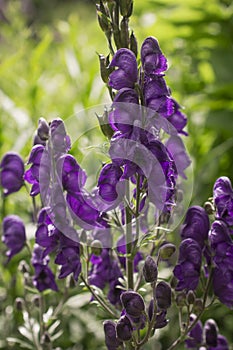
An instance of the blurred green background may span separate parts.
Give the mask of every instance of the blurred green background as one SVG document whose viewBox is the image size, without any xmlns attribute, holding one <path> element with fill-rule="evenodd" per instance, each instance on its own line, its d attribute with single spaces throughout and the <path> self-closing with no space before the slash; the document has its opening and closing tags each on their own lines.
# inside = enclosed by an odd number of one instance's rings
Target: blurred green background
<svg viewBox="0 0 233 350">
<path fill-rule="evenodd" d="M 16 150 L 27 160 L 39 117 L 43 116 L 48 120 L 58 117 L 66 119 L 83 109 L 110 102 L 107 91 L 99 76 L 98 53 L 108 54 L 108 48 L 103 34 L 98 27 L 96 18 L 94 1 L 64 0 L 0 0 L 0 158 L 7 150 Z M 130 22 L 140 45 L 147 35 L 152 35 L 158 38 L 161 47 L 169 62 L 169 69 L 165 77 L 175 97 L 184 107 L 188 118 L 188 136 L 185 141 L 193 162 L 194 183 L 192 203 L 202 205 L 211 194 L 214 181 L 218 176 L 225 175 L 233 178 L 233 5 L 230 0 L 135 0 L 134 15 Z M 62 337 L 57 341 L 61 349 L 104 349 L 102 329 L 91 317 L 97 310 L 87 311 L 84 305 L 80 312 L 71 307 L 72 315 L 67 311 L 63 327 L 69 329 L 70 338 Z M 22 287 L 12 284 L 12 274 L 16 271 L 17 259 L 12 262 L 8 272 L 2 267 L 0 273 L 0 297 L 2 314 L 0 318 L 0 348 L 7 349 L 5 339 L 15 331 L 16 325 L 12 321 L 14 317 L 19 317 L 10 309 L 4 309 L 11 298 L 12 302 Z M 233 316 L 223 307 L 216 307 L 215 315 L 221 322 L 221 332 L 233 342 L 232 328 Z M 8 201 L 8 210 L 15 212 L 22 210 L 27 195 L 22 190 L 20 194 L 13 194 Z M 174 335 L 172 330 L 174 325 L 172 322 L 169 332 L 162 330 L 162 343 L 167 344 Z M 77 128 L 84 131 L 86 126 L 82 118 L 82 123 L 77 123 Z M 155 345 L 148 345 L 148 349 L 155 349 Z M 10 292 L 7 299 L 7 287 Z M 8 327 L 2 327 L 7 321 Z M 161 349 L 158 342 L 156 349 Z M 211 317 L 207 312 L 206 316 Z"/>
</svg>

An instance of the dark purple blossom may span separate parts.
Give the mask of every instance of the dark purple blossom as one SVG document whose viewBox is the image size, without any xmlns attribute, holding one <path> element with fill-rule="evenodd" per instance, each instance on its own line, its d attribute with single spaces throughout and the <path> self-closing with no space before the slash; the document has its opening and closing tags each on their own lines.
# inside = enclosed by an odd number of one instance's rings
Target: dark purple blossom
<svg viewBox="0 0 233 350">
<path fill-rule="evenodd" d="M 115 67 L 119 68 L 115 70 L 110 74 L 109 79 L 109 86 L 117 90 L 128 87 L 129 88 L 133 88 L 135 83 L 137 82 L 138 76 L 137 63 L 136 58 L 132 51 L 128 49 L 124 48 L 122 48 L 117 51 L 112 60 L 110 64 L 110 67 Z"/>
<path fill-rule="evenodd" d="M 223 219 L 229 226 L 233 225 L 233 191 L 232 187 L 231 182 L 228 177 L 223 176 L 223 177 L 218 178 L 215 183 L 213 191 L 214 203 L 216 207 L 216 215 L 217 219 Z"/>
<path fill-rule="evenodd" d="M 188 338 L 189 337 L 185 342 L 186 347 L 189 349 L 196 349 L 200 347 L 203 342 L 203 329 L 201 321 L 199 320 L 196 324 L 188 334 Z M 196 315 L 192 314 L 190 316 L 190 324 L 192 324 L 196 319 Z"/>
<path fill-rule="evenodd" d="M 170 137 L 166 143 L 166 147 L 168 151 L 169 151 L 173 158 L 179 175 L 181 175 L 184 179 L 188 179 L 187 178 L 185 174 L 184 171 L 191 163 L 191 161 L 186 152 L 184 144 L 182 140 L 179 136 L 174 136 L 174 135 Z"/>
<path fill-rule="evenodd" d="M 79 193 L 85 184 L 87 176 L 86 175 L 85 171 L 81 169 L 81 168 L 74 157 L 73 156 L 69 154 L 65 154 L 60 157 L 57 162 L 57 169 L 59 178 L 61 178 L 63 187 L 68 193 Z"/>
<path fill-rule="evenodd" d="M 211 346 L 206 349 L 208 350 L 229 350 L 229 346 L 226 338 L 223 336 L 219 334 L 218 333 L 217 340 L 217 345 L 218 346 L 214 347 Z"/>
<path fill-rule="evenodd" d="M 81 265 L 79 253 L 79 246 L 74 244 L 67 247 L 65 243 L 64 246 L 60 248 L 60 252 L 57 255 L 55 261 L 56 264 L 61 265 L 61 269 L 58 278 L 62 279 L 73 273 L 74 280 L 77 281 L 80 273 L 81 271 Z"/>
<path fill-rule="evenodd" d="M 158 274 L 158 270 L 157 265 L 153 258 L 151 256 L 147 256 L 143 267 L 143 275 L 144 277 L 146 282 L 151 282 L 149 283 L 156 282 Z"/>
<path fill-rule="evenodd" d="M 160 48 L 159 45 L 158 41 L 153 37 L 149 37 L 144 40 L 144 41 L 141 48 L 141 57 L 142 65 L 144 70 L 147 75 L 156 74 L 160 74 L 167 70 L 167 61 Z"/>
<path fill-rule="evenodd" d="M 49 125 L 50 129 L 50 134 L 52 146 L 53 151 L 55 158 L 63 154 L 68 152 L 68 151 L 71 147 L 71 143 L 70 138 L 67 134 L 65 128 L 64 122 L 59 118 L 53 120 L 52 121 Z"/>
<path fill-rule="evenodd" d="M 203 248 L 205 244 L 205 243 L 208 239 L 208 234 L 210 226 L 209 221 L 208 215 L 207 214 L 203 208 L 199 206 L 192 206 L 187 211 L 184 223 L 181 228 L 181 235 L 182 239 L 189 238 L 191 238 L 197 242 L 201 248 Z"/>
<path fill-rule="evenodd" d="M 125 315 L 121 317 L 117 323 L 116 327 L 116 331 L 117 337 L 118 338 L 123 341 L 128 341 L 132 338 L 133 328 L 129 318 L 128 319 L 127 315 Z"/>
<path fill-rule="evenodd" d="M 3 229 L 2 242 L 7 246 L 8 250 L 6 253 L 7 257 L 9 262 L 13 256 L 20 252 L 23 248 L 26 242 L 25 226 L 21 218 L 15 215 L 9 215 L 4 218 L 2 227 Z"/>
<path fill-rule="evenodd" d="M 0 185 L 2 186 L 4 195 L 6 196 L 12 193 L 16 192 L 23 186 L 24 182 L 23 176 L 24 172 L 24 165 L 23 161 L 19 155 L 17 153 L 13 152 L 7 152 L 3 157 L 0 164 Z"/>
<path fill-rule="evenodd" d="M 50 268 L 48 266 L 49 259 L 48 256 L 44 258 L 43 249 L 39 245 L 35 245 L 31 261 L 34 268 L 35 272 L 33 279 L 33 283 L 36 288 L 41 292 L 48 289 L 53 289 L 51 290 L 57 291 L 58 289 L 56 284 L 54 275 Z"/>
<path fill-rule="evenodd" d="M 224 273 L 223 272 L 220 268 L 216 267 L 215 266 L 213 273 L 213 281 L 212 279 L 214 293 L 219 299 L 221 303 L 225 304 L 228 308 L 233 308 L 233 271 L 229 270 Z"/>
<path fill-rule="evenodd" d="M 112 321 L 108 320 L 109 321 L 105 321 L 103 325 L 104 325 L 105 340 L 105 344 L 106 344 L 108 350 L 117 350 L 122 344 L 122 342 L 117 338 L 116 331 L 116 323 Z"/>
<path fill-rule="evenodd" d="M 156 285 L 155 294 L 157 305 L 160 310 L 164 310 L 168 309 L 171 305 L 171 289 L 170 285 L 163 281 L 161 281 Z"/>
<path fill-rule="evenodd" d="M 111 202 L 117 199 L 119 194 L 117 188 L 119 188 L 118 184 L 123 173 L 122 169 L 117 165 L 112 163 L 108 164 L 106 164 L 102 169 L 100 173 L 98 181 L 99 193 L 102 198 L 107 202 Z"/>
<path fill-rule="evenodd" d="M 139 293 L 132 291 L 127 291 L 121 294 L 121 301 L 124 308 L 126 312 L 126 314 L 135 318 L 140 317 L 145 310 L 145 306 L 144 301 L 142 297 Z"/>
<path fill-rule="evenodd" d="M 217 346 L 217 342 L 218 330 L 216 323 L 213 319 L 208 319 L 205 323 L 203 331 L 204 331 L 204 336 L 206 345 L 208 346 L 215 347 Z"/>
<path fill-rule="evenodd" d="M 179 256 L 178 263 L 175 267 L 173 271 L 174 275 L 178 279 L 178 283 L 175 290 L 179 291 L 184 289 L 189 290 L 194 290 L 197 288 L 199 281 L 201 264 L 202 260 L 202 252 L 200 247 L 198 243 L 194 240 L 189 237 L 181 242 L 179 252 Z"/>
<path fill-rule="evenodd" d="M 41 192 L 43 187 L 44 188 L 48 187 L 50 174 L 50 165 L 49 161 L 48 154 L 43 145 L 38 144 L 38 145 L 33 146 L 29 157 L 28 164 L 32 164 L 30 168 L 26 171 L 24 175 L 24 179 L 29 183 L 33 185 L 32 186 L 30 194 L 31 196 L 35 196 Z"/>
</svg>

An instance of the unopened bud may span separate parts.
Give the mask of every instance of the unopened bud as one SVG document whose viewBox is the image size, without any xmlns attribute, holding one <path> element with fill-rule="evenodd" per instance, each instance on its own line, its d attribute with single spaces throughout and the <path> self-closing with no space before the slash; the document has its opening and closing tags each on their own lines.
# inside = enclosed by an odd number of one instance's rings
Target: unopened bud
<svg viewBox="0 0 233 350">
<path fill-rule="evenodd" d="M 128 21 L 129 21 L 127 17 L 124 17 L 121 22 L 120 26 L 121 30 L 120 32 L 121 42 L 122 47 L 128 48 L 129 46 L 129 36 Z"/>
<path fill-rule="evenodd" d="M 178 307 L 182 307 L 186 305 L 186 294 L 185 292 L 181 292 L 177 294 L 176 299 L 176 303 Z"/>
<path fill-rule="evenodd" d="M 24 308 L 24 300 L 22 298 L 18 297 L 15 299 L 15 306 L 18 311 L 22 311 Z"/>
<path fill-rule="evenodd" d="M 39 137 L 42 141 L 44 141 L 48 140 L 49 134 L 49 126 L 47 122 L 44 118 L 41 117 L 39 120 L 38 124 L 37 133 Z"/>
<path fill-rule="evenodd" d="M 101 28 L 104 33 L 109 34 L 111 31 L 111 22 L 109 18 L 103 13 L 101 11 L 99 6 L 97 4 L 97 11 L 98 21 Z"/>
<path fill-rule="evenodd" d="M 109 54 L 106 58 L 104 55 L 100 54 L 98 54 L 100 67 L 100 74 L 102 79 L 104 83 L 108 83 L 108 79 L 110 74 L 113 70 L 113 67 L 109 67 Z"/>
<path fill-rule="evenodd" d="M 195 298 L 195 293 L 191 290 L 189 290 L 189 291 L 186 298 L 187 299 L 187 303 L 190 305 L 193 305 L 195 301 L 196 297 Z"/>
<path fill-rule="evenodd" d="M 217 339 L 218 335 L 218 328 L 216 322 L 212 319 L 208 319 L 205 324 L 204 327 L 204 336 L 206 345 L 210 346 L 208 347 L 213 347 L 213 348 L 217 347 L 218 343 Z"/>
<path fill-rule="evenodd" d="M 139 293 L 132 291 L 127 291 L 123 293 L 122 293 L 120 298 L 123 306 L 129 316 L 136 317 L 140 317 L 143 312 L 144 312 L 145 308 L 145 306 L 144 301 L 142 297 Z"/>
<path fill-rule="evenodd" d="M 208 201 L 204 203 L 204 208 L 206 212 L 208 215 L 212 215 L 215 211 L 213 204 L 210 202 Z"/>
<path fill-rule="evenodd" d="M 158 274 L 158 272 L 157 265 L 154 260 L 151 256 L 147 256 L 147 257 L 144 264 L 143 270 L 143 274 L 146 282 L 150 282 L 151 283 L 156 282 Z"/>
<path fill-rule="evenodd" d="M 138 46 L 136 38 L 133 32 L 132 32 L 130 36 L 130 50 L 135 54 L 136 58 L 138 54 Z"/>
<path fill-rule="evenodd" d="M 173 255 L 176 250 L 176 248 L 174 244 L 170 243 L 165 243 L 167 244 L 162 245 L 159 250 L 159 257 L 164 260 L 168 259 Z"/>
<path fill-rule="evenodd" d="M 40 297 L 36 295 L 36 296 L 33 297 L 32 302 L 35 306 L 39 308 L 40 306 Z"/>
<path fill-rule="evenodd" d="M 103 247 L 101 242 L 98 240 L 94 240 L 91 244 L 91 250 L 93 254 L 97 256 L 101 255 Z"/>
<path fill-rule="evenodd" d="M 198 313 L 202 311 L 203 309 L 203 301 L 200 299 L 196 299 L 194 303 L 194 309 L 195 313 Z"/>
<path fill-rule="evenodd" d="M 164 310 L 168 309 L 171 305 L 171 289 L 170 285 L 163 281 L 160 281 L 156 287 L 155 291 L 155 295 L 157 303 L 158 308 L 162 310 Z"/>
<path fill-rule="evenodd" d="M 96 113 L 101 130 L 105 136 L 109 139 L 113 136 L 114 132 L 112 128 L 110 127 L 108 119 L 108 112 L 106 109 L 104 113 L 102 116 L 98 116 Z"/>
<path fill-rule="evenodd" d="M 123 17 L 130 17 L 132 15 L 133 7 L 133 0 L 121 0 L 119 1 L 120 7 L 120 12 Z"/>
</svg>

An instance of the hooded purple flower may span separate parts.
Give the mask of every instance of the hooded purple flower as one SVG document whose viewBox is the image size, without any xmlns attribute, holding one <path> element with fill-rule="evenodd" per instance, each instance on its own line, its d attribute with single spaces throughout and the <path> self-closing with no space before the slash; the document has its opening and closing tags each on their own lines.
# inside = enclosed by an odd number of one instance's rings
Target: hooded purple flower
<svg viewBox="0 0 233 350">
<path fill-rule="evenodd" d="M 139 293 L 132 291 L 126 291 L 121 294 L 121 301 L 123 306 L 125 310 L 127 315 L 132 317 L 135 318 L 140 317 L 145 310 L 145 306 L 144 301 L 142 297 Z"/>
<path fill-rule="evenodd" d="M 201 321 L 199 320 L 196 324 L 188 334 L 189 338 L 185 342 L 186 347 L 189 349 L 196 349 L 200 347 L 203 342 L 203 329 Z M 196 319 L 196 315 L 192 314 L 190 316 L 190 324 L 192 324 Z"/>
<path fill-rule="evenodd" d="M 214 294 L 219 298 L 220 302 L 224 304 L 229 308 L 233 309 L 233 273 L 230 269 L 224 273 L 223 273 L 221 269 L 217 267 L 215 267 L 213 273 L 213 279 L 212 281 Z"/>
<path fill-rule="evenodd" d="M 228 177 L 223 176 L 223 177 L 218 178 L 215 183 L 213 191 L 214 202 L 216 207 L 217 212 L 216 215 L 217 219 L 223 219 L 229 226 L 233 225 L 233 191 L 232 187 L 231 182 Z"/>
<path fill-rule="evenodd" d="M 141 57 L 142 65 L 144 70 L 147 75 L 156 74 L 160 74 L 167 70 L 167 61 L 160 48 L 159 45 L 158 41 L 153 37 L 149 37 L 144 40 L 144 41 L 141 48 Z"/>
<path fill-rule="evenodd" d="M 117 67 L 118 69 L 113 71 L 110 75 L 109 78 L 109 86 L 117 90 L 119 90 L 126 87 L 131 88 L 133 88 L 135 83 L 137 82 L 138 76 L 137 63 L 136 58 L 134 54 L 131 50 L 124 48 L 122 48 L 117 51 L 112 60 L 110 64 L 110 67 Z"/>
<path fill-rule="evenodd" d="M 208 234 L 210 225 L 209 223 L 209 219 L 207 214 L 203 208 L 199 206 L 192 206 L 187 211 L 184 223 L 181 228 L 181 235 L 182 239 L 189 238 L 191 238 L 197 242 L 201 248 L 203 248 L 205 243 L 208 239 Z"/>
<path fill-rule="evenodd" d="M 12 152 L 9 152 L 4 155 L 0 164 L 0 183 L 3 188 L 3 192 L 5 196 L 18 191 L 23 185 L 24 183 L 23 177 L 24 171 L 24 165 L 23 161 L 20 156 L 16 153 Z"/>
<path fill-rule="evenodd" d="M 233 243 L 231 238 L 229 229 L 227 225 L 225 222 L 217 220 L 212 225 L 211 230 L 209 235 L 209 239 L 211 244 L 211 248 L 213 253 L 213 260 L 216 265 L 220 268 L 223 274 L 229 270 L 233 271 Z"/>
<path fill-rule="evenodd" d="M 50 165 L 47 151 L 46 151 L 44 146 L 39 144 L 34 146 L 33 147 L 29 157 L 28 164 L 32 164 L 30 168 L 26 171 L 24 175 L 24 179 L 29 183 L 33 185 L 32 186 L 30 194 L 31 196 L 35 196 L 41 192 L 43 187 L 44 188 L 48 187 L 49 182 L 50 170 Z M 41 184 L 41 189 L 40 187 Z"/>
<path fill-rule="evenodd" d="M 103 249 L 101 255 L 96 258 L 96 256 L 92 256 L 91 261 L 93 265 L 91 271 L 89 275 L 89 284 L 94 285 L 102 290 L 108 283 L 109 287 L 108 298 L 111 303 L 115 305 L 120 303 L 120 297 L 122 290 L 117 287 L 120 283 L 118 279 L 123 277 L 117 262 L 109 253 L 109 249 Z"/>
<path fill-rule="evenodd" d="M 7 246 L 8 250 L 6 254 L 8 258 L 8 263 L 11 259 L 11 258 L 22 250 L 25 244 L 26 240 L 25 227 L 23 221 L 18 216 L 14 215 L 9 215 L 4 218 L 3 223 L 3 234 L 2 239 L 3 243 Z"/>
<path fill-rule="evenodd" d="M 117 188 L 118 187 L 119 188 L 118 184 L 123 173 L 123 172 L 119 166 L 113 163 L 109 163 L 111 164 L 106 164 L 102 169 L 100 173 L 98 181 L 99 193 L 102 198 L 107 202 L 111 202 L 117 199 L 119 195 Z"/>
<path fill-rule="evenodd" d="M 199 281 L 200 273 L 202 258 L 202 252 L 200 246 L 194 239 L 188 238 L 181 242 L 179 252 L 179 256 L 178 263 L 173 270 L 174 276 L 178 279 L 178 283 L 175 290 L 179 291 L 184 289 L 189 290 L 194 290 L 197 288 Z"/>
<path fill-rule="evenodd" d="M 215 321 L 212 319 L 208 319 L 205 323 L 203 331 L 204 331 L 205 342 L 206 344 L 207 345 L 215 348 L 217 345 L 218 328 Z"/>
<path fill-rule="evenodd" d="M 49 125 L 50 129 L 51 142 L 55 158 L 63 154 L 68 152 L 68 151 L 71 147 L 71 143 L 70 138 L 67 134 L 65 128 L 64 122 L 59 118 L 53 120 L 52 121 Z"/>
<path fill-rule="evenodd" d="M 58 278 L 62 279 L 63 278 L 67 277 L 69 274 L 73 273 L 74 280 L 77 281 L 80 273 L 81 271 L 81 265 L 79 253 L 79 246 L 73 242 L 73 245 L 67 245 L 66 247 L 66 242 L 63 246 L 61 245 L 60 251 L 57 256 L 55 260 L 55 264 L 61 265 L 61 269 Z"/>
<path fill-rule="evenodd" d="M 39 246 L 36 244 L 33 252 L 31 261 L 34 268 L 35 272 L 33 279 L 33 283 L 36 288 L 41 292 L 48 289 L 51 289 L 57 292 L 58 288 L 56 284 L 54 275 L 51 270 L 48 266 L 49 259 L 48 256 L 44 258 L 43 249 Z"/>
<path fill-rule="evenodd" d="M 81 169 L 81 168 L 74 157 L 73 156 L 69 154 L 65 154 L 60 157 L 57 162 L 57 169 L 59 178 L 61 178 L 63 187 L 68 193 L 79 193 L 85 184 L 87 176 L 86 175 L 85 171 Z"/>
<path fill-rule="evenodd" d="M 108 350 L 117 350 L 122 344 L 122 342 L 117 338 L 116 331 L 116 323 L 112 321 L 108 320 L 104 322 L 105 343 L 106 345 Z"/>
<path fill-rule="evenodd" d="M 132 338 L 133 328 L 129 318 L 128 319 L 127 315 L 123 315 L 117 323 L 116 328 L 116 333 L 118 338 L 122 341 L 128 341 Z"/>
<path fill-rule="evenodd" d="M 171 289 L 170 285 L 163 281 L 162 281 L 158 283 L 155 290 L 155 294 L 157 305 L 160 310 L 167 310 L 171 305 Z"/>
</svg>

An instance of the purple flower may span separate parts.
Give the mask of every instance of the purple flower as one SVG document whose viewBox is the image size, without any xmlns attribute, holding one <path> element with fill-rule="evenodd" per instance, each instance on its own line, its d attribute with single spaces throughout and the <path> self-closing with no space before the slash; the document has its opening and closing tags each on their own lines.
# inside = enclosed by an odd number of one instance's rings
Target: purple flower
<svg viewBox="0 0 233 350">
<path fill-rule="evenodd" d="M 35 271 L 33 282 L 34 286 L 41 292 L 48 289 L 51 289 L 57 292 L 58 288 L 56 284 L 54 275 L 51 270 L 48 266 L 49 259 L 48 257 L 44 258 L 43 253 L 43 249 L 39 246 L 36 244 L 34 248 L 34 249 L 31 261 Z"/>
<path fill-rule="evenodd" d="M 159 329 L 163 328 L 168 324 L 168 320 L 166 319 L 167 311 L 163 310 L 158 313 L 157 312 L 156 319 L 154 327 L 155 329 Z"/>
<path fill-rule="evenodd" d="M 116 331 L 116 323 L 112 321 L 108 320 L 106 321 L 105 321 L 103 325 L 104 325 L 105 340 L 105 344 L 106 344 L 108 350 L 117 350 L 122 344 L 122 342 L 117 338 Z"/>
<path fill-rule="evenodd" d="M 116 327 L 116 331 L 117 337 L 118 338 L 123 341 L 128 341 L 132 338 L 133 328 L 129 318 L 125 315 L 121 317 L 117 323 Z"/>
<path fill-rule="evenodd" d="M 217 345 L 218 346 L 214 347 L 211 346 L 206 349 L 208 350 L 229 350 L 229 346 L 227 340 L 224 336 L 220 335 L 218 335 L 217 338 Z"/>
<path fill-rule="evenodd" d="M 63 247 L 61 245 L 60 251 L 56 257 L 55 262 L 56 264 L 61 265 L 61 269 L 58 278 L 62 279 L 63 278 L 67 277 L 69 274 L 73 273 L 74 280 L 77 281 L 80 273 L 81 271 L 81 264 L 79 254 L 79 246 L 73 242 L 73 245 L 68 246 L 67 247 L 65 243 Z"/>
<path fill-rule="evenodd" d="M 127 291 L 121 294 L 121 301 L 124 308 L 126 312 L 126 314 L 134 318 L 140 317 L 145 310 L 145 306 L 144 301 L 141 295 L 136 292 L 132 291 Z"/>
<path fill-rule="evenodd" d="M 71 147 L 71 143 L 70 138 L 66 133 L 64 122 L 59 118 L 53 120 L 52 121 L 49 125 L 50 127 L 50 133 L 53 151 L 55 156 L 56 157 L 68 152 L 68 151 Z"/>
<path fill-rule="evenodd" d="M 109 286 L 108 297 L 109 301 L 114 305 L 120 304 L 120 296 L 123 291 L 117 287 L 121 285 L 118 279 L 123 277 L 120 269 L 117 262 L 109 253 L 109 249 L 103 249 L 101 255 L 96 258 L 96 256 L 92 256 L 91 261 L 93 265 L 91 270 L 89 276 L 88 280 L 90 285 L 94 285 L 103 290 L 107 284 Z"/>
<path fill-rule="evenodd" d="M 216 323 L 213 319 L 208 319 L 205 323 L 204 328 L 204 332 L 205 342 L 207 346 L 215 347 L 217 346 L 217 342 L 218 330 Z"/>
<path fill-rule="evenodd" d="M 155 294 L 157 305 L 160 310 L 164 310 L 168 309 L 171 305 L 171 289 L 170 285 L 163 281 L 162 281 L 158 283 L 155 290 Z"/>
<path fill-rule="evenodd" d="M 194 239 L 188 238 L 181 242 L 179 252 L 179 256 L 178 263 L 175 267 L 173 271 L 174 275 L 178 279 L 178 283 L 175 290 L 179 291 L 184 289 L 189 290 L 194 290 L 197 288 L 199 281 L 201 264 L 202 260 L 202 254 L 201 249 L 198 243 Z"/>
<path fill-rule="evenodd" d="M 87 176 L 86 175 L 85 171 L 83 171 L 73 156 L 69 154 L 65 154 L 60 157 L 57 162 L 57 169 L 59 178 L 61 178 L 63 187 L 68 193 L 79 193 L 82 188 L 85 184 Z"/>
<path fill-rule="evenodd" d="M 131 88 L 133 88 L 135 83 L 136 83 L 138 78 L 137 63 L 136 58 L 132 51 L 128 49 L 124 48 L 122 48 L 117 51 L 112 60 L 110 64 L 110 67 L 117 67 L 118 69 L 113 71 L 110 75 L 109 78 L 109 86 L 117 90 L 119 90 L 126 87 Z"/>
<path fill-rule="evenodd" d="M 42 192 L 42 188 L 48 187 L 49 182 L 50 170 L 50 165 L 49 161 L 48 154 L 43 145 L 35 145 L 32 149 L 29 157 L 28 164 L 32 164 L 30 168 L 26 171 L 24 175 L 24 179 L 29 183 L 33 185 L 32 186 L 30 194 L 31 196 L 35 196 L 40 193 L 41 190 Z M 41 184 L 41 189 L 40 187 Z"/>
<path fill-rule="evenodd" d="M 201 248 L 203 248 L 205 244 L 205 243 L 208 239 L 208 234 L 210 225 L 209 223 L 209 219 L 207 214 L 203 208 L 199 206 L 192 206 L 187 211 L 184 223 L 181 228 L 181 235 L 182 239 L 189 238 L 191 238 L 197 242 Z"/>
<path fill-rule="evenodd" d="M 213 272 L 213 281 L 212 279 L 214 293 L 219 299 L 221 303 L 225 304 L 228 308 L 233 308 L 233 272 L 229 270 L 224 273 L 223 272 L 220 268 L 216 267 Z"/>
<path fill-rule="evenodd" d="M 141 57 L 142 65 L 144 70 L 147 75 L 154 74 L 160 74 L 167 70 L 167 61 L 165 57 L 162 53 L 157 40 L 153 37 L 149 37 L 144 40 L 144 41 L 141 48 Z"/>
<path fill-rule="evenodd" d="M 188 334 L 189 338 L 185 342 L 186 347 L 189 349 L 196 349 L 200 347 L 203 341 L 203 330 L 201 321 L 199 320 L 196 324 Z M 196 315 L 192 314 L 190 316 L 190 323 L 192 324 L 196 319 Z"/>
<path fill-rule="evenodd" d="M 123 173 L 123 172 L 119 166 L 115 164 L 111 163 L 110 164 L 106 164 L 102 169 L 100 173 L 98 181 L 99 193 L 102 198 L 107 202 L 111 202 L 117 199 L 119 194 L 117 188 L 118 186 L 117 186 Z"/>
<path fill-rule="evenodd" d="M 218 178 L 215 183 L 213 191 L 214 202 L 217 210 L 216 217 L 219 219 L 223 219 L 229 226 L 233 225 L 233 191 L 232 187 L 231 182 L 228 177 L 223 176 L 223 177 Z"/>
<path fill-rule="evenodd" d="M 182 140 L 179 136 L 171 136 L 166 143 L 166 147 L 168 151 L 169 151 L 173 158 L 179 175 L 181 175 L 184 179 L 188 179 L 187 178 L 185 174 L 184 171 L 191 163 L 191 161 L 186 152 L 184 144 Z"/>
<path fill-rule="evenodd" d="M 151 282 L 149 283 L 156 282 L 158 274 L 158 270 L 157 265 L 153 258 L 151 256 L 147 256 L 143 267 L 143 275 L 144 277 L 146 282 Z"/>
<path fill-rule="evenodd" d="M 0 164 L 0 183 L 3 188 L 3 192 L 5 196 L 18 191 L 23 185 L 24 183 L 23 177 L 24 171 L 24 165 L 23 161 L 20 156 L 16 153 L 12 152 L 7 152 L 3 157 Z"/>
<path fill-rule="evenodd" d="M 11 258 L 22 250 L 25 244 L 26 240 L 25 227 L 23 221 L 18 216 L 14 215 L 10 215 L 6 217 L 5 217 L 3 221 L 3 234 L 2 239 L 3 243 L 7 246 L 8 250 L 6 254 L 8 258 L 8 263 L 11 259 Z"/>
</svg>

